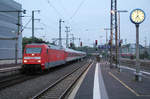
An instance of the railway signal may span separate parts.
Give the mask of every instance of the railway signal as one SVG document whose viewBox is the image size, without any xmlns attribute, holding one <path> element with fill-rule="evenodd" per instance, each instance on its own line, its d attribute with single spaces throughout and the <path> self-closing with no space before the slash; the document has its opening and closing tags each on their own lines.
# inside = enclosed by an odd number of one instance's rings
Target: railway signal
<svg viewBox="0 0 150 99">
<path fill-rule="evenodd" d="M 82 47 L 82 42 L 80 42 L 80 47 Z"/>
<path fill-rule="evenodd" d="M 124 40 L 120 40 L 119 43 L 119 47 L 121 47 L 121 45 L 123 41 Z"/>
<path fill-rule="evenodd" d="M 70 47 L 73 47 L 73 43 L 70 43 Z"/>
<path fill-rule="evenodd" d="M 110 47 L 111 43 L 111 40 L 109 40 L 108 44 Z"/>
<path fill-rule="evenodd" d="M 99 41 L 95 40 L 95 44 L 97 47 L 98 42 Z"/>
</svg>

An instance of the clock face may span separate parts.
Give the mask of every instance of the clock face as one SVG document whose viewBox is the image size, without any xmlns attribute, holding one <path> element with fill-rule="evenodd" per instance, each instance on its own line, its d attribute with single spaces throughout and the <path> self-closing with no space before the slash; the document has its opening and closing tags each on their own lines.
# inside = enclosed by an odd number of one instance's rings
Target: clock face
<svg viewBox="0 0 150 99">
<path fill-rule="evenodd" d="M 139 24 L 143 22 L 145 18 L 145 14 L 144 11 L 143 11 L 140 9 L 136 9 L 131 12 L 131 16 L 130 17 L 132 22 L 136 24 Z"/>
</svg>

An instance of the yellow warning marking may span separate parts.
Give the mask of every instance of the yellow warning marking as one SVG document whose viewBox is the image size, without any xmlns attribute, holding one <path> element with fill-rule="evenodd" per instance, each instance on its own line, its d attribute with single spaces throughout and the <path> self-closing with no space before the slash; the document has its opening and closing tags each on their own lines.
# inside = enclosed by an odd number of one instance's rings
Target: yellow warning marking
<svg viewBox="0 0 150 99">
<path fill-rule="evenodd" d="M 125 83 L 120 80 L 118 79 L 120 78 L 118 78 L 110 72 L 109 71 L 109 75 L 110 75 L 118 81 L 125 87 L 137 96 L 141 96 L 131 88 L 125 84 Z"/>
<path fill-rule="evenodd" d="M 150 97 L 150 95 L 141 95 L 139 96 Z"/>
</svg>

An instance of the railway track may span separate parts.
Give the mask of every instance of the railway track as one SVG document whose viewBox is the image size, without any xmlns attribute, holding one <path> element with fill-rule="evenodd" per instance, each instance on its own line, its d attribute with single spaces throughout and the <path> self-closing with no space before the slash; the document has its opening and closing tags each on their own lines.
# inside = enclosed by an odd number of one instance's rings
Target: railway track
<svg viewBox="0 0 150 99">
<path fill-rule="evenodd" d="M 5 79 L 2 79 L 0 82 L 0 90 L 2 90 L 6 88 L 17 84 L 25 81 L 31 79 L 35 77 L 35 76 L 19 75 L 13 75 L 15 76 L 11 76 Z"/>
<path fill-rule="evenodd" d="M 26 75 L 18 73 L 14 74 L 15 73 L 12 74 L 11 72 L 11 76 L 9 73 L 9 75 L 5 75 L 0 77 L 0 90 L 2 90 L 8 87 L 21 83 L 27 80 L 33 79 L 37 77 L 39 77 L 45 75 L 50 72 L 52 72 L 50 71 L 48 72 L 42 73 L 41 75 L 41 72 L 39 76 L 38 74 L 36 75 Z M 5 69 L 3 73 L 6 73 L 11 71 L 5 71 Z"/>
<path fill-rule="evenodd" d="M 127 59 L 121 59 L 121 63 L 123 64 L 134 65 L 136 64 L 136 60 L 134 59 L 135 60 Z M 143 66 L 149 67 L 150 65 L 150 61 L 146 60 L 141 60 L 139 61 L 142 67 Z"/>
<path fill-rule="evenodd" d="M 21 66 L 17 66 L 15 67 L 1 68 L 0 71 L 1 76 L 0 77 L 0 90 L 2 90 L 6 88 L 17 84 L 25 81 L 33 78 L 33 76 L 32 76 L 21 74 L 20 70 L 21 68 Z"/>
<path fill-rule="evenodd" d="M 135 69 L 136 67 L 136 61 L 135 60 L 125 59 L 121 59 L 120 62 L 121 65 L 133 68 Z M 150 72 L 150 61 L 140 60 L 140 66 L 141 70 L 148 71 Z M 115 64 L 115 60 L 113 63 Z"/>
<path fill-rule="evenodd" d="M 62 77 L 52 84 L 47 87 L 43 90 L 38 93 L 34 96 L 33 95 L 32 99 L 63 99 L 68 93 L 72 87 L 80 77 L 90 65 L 91 64 L 93 63 L 91 62 L 86 63 L 84 66 L 81 66 L 77 68 L 71 72 Z"/>
</svg>

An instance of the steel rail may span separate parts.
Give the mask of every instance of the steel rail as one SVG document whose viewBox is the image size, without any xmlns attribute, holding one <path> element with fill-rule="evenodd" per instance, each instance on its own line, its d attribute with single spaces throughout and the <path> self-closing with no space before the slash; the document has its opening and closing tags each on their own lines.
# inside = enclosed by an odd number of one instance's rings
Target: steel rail
<svg viewBox="0 0 150 99">
<path fill-rule="evenodd" d="M 80 78 L 83 74 L 84 72 L 85 74 L 85 72 L 93 62 L 91 63 L 89 63 L 87 67 L 85 69 L 76 79 L 68 88 L 64 91 L 58 99 L 63 99 L 73 86 Z"/>
<path fill-rule="evenodd" d="M 12 86 L 19 83 L 24 81 L 30 78 L 29 76 L 29 78 L 24 75 L 21 75 L 19 76 L 14 77 L 10 78 L 12 77 L 5 79 L 1 80 L 0 83 L 0 90 L 1 90 L 7 87 Z"/>
<path fill-rule="evenodd" d="M 32 99 L 38 99 L 45 93 L 50 89 L 55 86 L 69 76 L 81 68 L 82 67 L 79 67 L 77 68 L 70 73 L 67 74 L 56 81 L 52 84 L 47 87 L 43 90 L 41 91 L 31 98 Z M 65 91 L 61 96 L 61 97 L 65 96 L 63 94 L 65 94 L 67 92 L 65 89 L 66 92 Z M 91 64 L 89 63 L 85 65 Z"/>
</svg>

